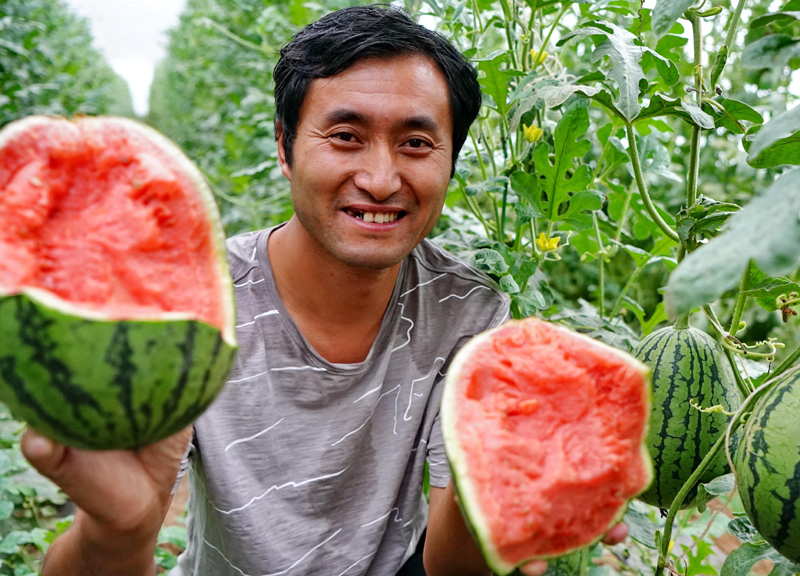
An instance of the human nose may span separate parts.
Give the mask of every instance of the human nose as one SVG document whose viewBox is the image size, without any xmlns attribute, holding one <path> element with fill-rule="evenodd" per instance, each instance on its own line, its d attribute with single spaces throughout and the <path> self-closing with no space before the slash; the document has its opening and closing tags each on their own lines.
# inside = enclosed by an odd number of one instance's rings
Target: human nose
<svg viewBox="0 0 800 576">
<path fill-rule="evenodd" d="M 401 180 L 397 164 L 396 156 L 388 145 L 376 145 L 371 147 L 362 159 L 362 164 L 355 177 L 356 186 L 368 193 L 377 201 L 383 201 L 399 190 L 401 186 Z"/>
</svg>

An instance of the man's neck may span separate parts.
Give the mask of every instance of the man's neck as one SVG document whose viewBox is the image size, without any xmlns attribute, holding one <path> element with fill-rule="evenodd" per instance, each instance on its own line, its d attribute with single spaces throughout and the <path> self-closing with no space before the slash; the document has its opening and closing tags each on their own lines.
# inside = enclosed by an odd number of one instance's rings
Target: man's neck
<svg viewBox="0 0 800 576">
<path fill-rule="evenodd" d="M 286 225 L 276 230 L 269 236 L 268 253 L 279 295 L 283 304 L 306 339 L 323 358 L 334 363 L 356 363 L 365 359 L 377 335 L 400 270 L 401 264 L 385 269 L 375 270 L 352 267 L 338 260 L 308 234 L 294 216 Z"/>
</svg>

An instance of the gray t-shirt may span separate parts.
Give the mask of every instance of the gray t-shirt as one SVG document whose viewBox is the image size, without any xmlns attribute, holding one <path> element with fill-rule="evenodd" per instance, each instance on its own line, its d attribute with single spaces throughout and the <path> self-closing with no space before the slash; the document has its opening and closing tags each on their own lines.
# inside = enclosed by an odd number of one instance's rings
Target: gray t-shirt
<svg viewBox="0 0 800 576">
<path fill-rule="evenodd" d="M 191 494 L 189 506 L 187 548 L 170 576 L 264 576 L 269 575 L 394 576 L 413 549 L 427 521 L 427 506 L 420 493 L 427 459 L 432 486 L 445 487 L 450 479 L 438 419 L 442 382 L 454 353 L 472 336 L 508 319 L 510 302 L 491 280 L 425 240 L 404 261 L 378 334 L 365 361 L 355 364 L 333 364 L 320 357 L 304 338 L 279 300 L 266 250 L 269 229 L 230 238 L 228 244 L 230 267 L 235 286 L 239 355 L 225 389 L 208 411 L 197 421 L 189 462 Z"/>
</svg>

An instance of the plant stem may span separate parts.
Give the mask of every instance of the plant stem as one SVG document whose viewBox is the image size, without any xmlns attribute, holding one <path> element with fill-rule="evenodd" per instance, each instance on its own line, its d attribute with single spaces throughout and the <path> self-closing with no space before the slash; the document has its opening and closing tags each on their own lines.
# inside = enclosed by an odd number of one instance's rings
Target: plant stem
<svg viewBox="0 0 800 576">
<path fill-rule="evenodd" d="M 532 70 L 535 70 L 539 64 L 543 63 L 544 59 L 542 55 L 546 50 L 549 41 L 553 33 L 561 18 L 564 14 L 571 4 L 571 1 L 566 1 L 557 15 L 544 40 L 537 56 L 533 61 Z"/>
<path fill-rule="evenodd" d="M 498 233 L 498 242 L 505 243 L 505 237 L 506 217 L 507 205 L 508 183 L 503 188 L 502 204 L 501 215 L 501 219 L 499 224 Z"/>
<path fill-rule="evenodd" d="M 259 52 L 263 54 L 265 51 L 261 46 L 245 39 L 232 32 L 225 27 L 221 25 L 209 18 L 208 21 L 211 25 L 214 28 L 232 40 L 245 47 Z"/>
<path fill-rule="evenodd" d="M 726 347 L 722 346 L 724 352 L 732 369 L 737 386 L 742 396 L 746 398 L 753 390 L 753 386 L 748 383 L 742 376 L 739 368 L 736 363 L 736 359 L 733 352 Z M 710 320 L 717 334 L 720 344 L 726 336 L 725 332 L 709 304 L 702 308 Z"/>
<path fill-rule="evenodd" d="M 800 346 L 799 346 L 789 354 L 774 370 L 771 375 L 773 378 L 783 373 L 789 369 L 800 357 Z"/>
<path fill-rule="evenodd" d="M 604 302 L 605 298 L 604 281 L 604 272 L 605 250 L 602 240 L 602 236 L 599 227 L 596 212 L 593 212 L 592 214 L 596 236 L 599 247 L 599 253 L 598 257 L 599 263 L 599 288 L 600 292 L 599 301 L 599 313 L 601 320 L 604 316 Z"/>
<path fill-rule="evenodd" d="M 626 121 L 626 129 L 628 140 L 628 149 L 638 189 L 649 215 L 667 237 L 676 242 L 680 242 L 680 239 L 675 231 L 665 222 L 657 211 L 648 193 L 644 179 L 639 157 L 634 130 L 632 124 Z"/>
<path fill-rule="evenodd" d="M 632 182 L 625 197 L 622 211 L 615 235 L 615 242 L 620 242 L 623 227 L 629 210 L 632 197 L 634 184 Z"/>
<path fill-rule="evenodd" d="M 739 326 L 747 297 L 744 293 L 750 281 L 750 266 L 748 265 L 745 269 L 740 283 L 739 292 L 734 311 L 729 331 L 730 334 L 734 336 L 739 332 Z"/>
<path fill-rule="evenodd" d="M 647 264 L 646 262 L 641 268 L 637 268 L 631 275 L 622 290 L 609 316 L 609 320 L 613 319 L 619 311 L 622 305 L 624 298 L 636 279 L 641 271 Z"/>
<path fill-rule="evenodd" d="M 732 46 L 734 41 L 739 22 L 746 0 L 739 0 L 727 28 L 727 33 L 725 42 L 718 53 L 712 67 L 710 82 L 710 88 L 713 90 L 725 66 Z"/>
<path fill-rule="evenodd" d="M 487 175 L 485 166 L 483 162 L 481 153 L 478 147 L 477 141 L 471 129 L 469 133 L 472 142 L 476 153 L 483 180 L 487 180 Z"/>
<path fill-rule="evenodd" d="M 467 205 L 471 212 L 479 219 L 483 226 L 485 230 L 487 237 L 490 238 L 492 237 L 492 233 L 490 228 L 488 224 L 484 218 L 479 206 L 477 206 L 471 198 L 465 192 L 464 197 Z"/>
<path fill-rule="evenodd" d="M 672 535 L 672 529 L 675 519 L 677 513 L 686 496 L 697 483 L 702 475 L 722 448 L 726 437 L 726 433 L 722 433 L 718 439 L 689 478 L 684 484 L 672 503 L 669 509 L 661 541 L 661 549 L 659 552 L 659 559 L 655 575 L 660 576 L 663 572 L 666 565 L 666 560 L 669 553 L 669 545 Z"/>
<path fill-rule="evenodd" d="M 689 170 L 687 177 L 687 209 L 695 204 L 696 200 L 698 183 L 700 146 L 699 144 L 700 138 L 700 127 L 693 124 L 691 137 Z M 698 105 L 702 107 L 702 54 L 701 21 L 699 16 L 690 10 L 689 14 L 693 32 L 694 48 L 694 62 L 695 66 L 694 71 L 695 87 Z M 687 245 L 687 252 L 689 248 Z"/>
<path fill-rule="evenodd" d="M 514 48 L 515 44 L 513 41 L 513 36 L 510 28 L 514 18 L 511 7 L 509 5 L 508 0 L 501 0 L 500 4 L 504 14 L 505 26 L 504 26 L 509 49 L 511 53 L 513 68 L 518 69 L 517 63 L 516 52 Z"/>
</svg>

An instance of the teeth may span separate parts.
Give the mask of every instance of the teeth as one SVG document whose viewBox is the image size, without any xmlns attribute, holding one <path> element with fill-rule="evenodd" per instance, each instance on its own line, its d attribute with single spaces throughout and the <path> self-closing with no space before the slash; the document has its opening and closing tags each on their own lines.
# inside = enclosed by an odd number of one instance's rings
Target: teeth
<svg viewBox="0 0 800 576">
<path fill-rule="evenodd" d="M 360 212 L 348 208 L 347 213 L 352 216 L 359 218 L 366 222 L 383 223 L 387 223 L 394 222 L 398 217 L 398 212 L 384 213 Z"/>
</svg>

